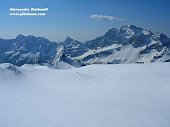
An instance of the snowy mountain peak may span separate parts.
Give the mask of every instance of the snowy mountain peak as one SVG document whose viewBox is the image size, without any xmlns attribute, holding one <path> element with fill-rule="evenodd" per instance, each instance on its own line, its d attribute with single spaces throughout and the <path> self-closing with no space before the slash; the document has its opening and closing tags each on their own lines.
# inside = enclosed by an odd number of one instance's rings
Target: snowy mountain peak
<svg viewBox="0 0 170 127">
<path fill-rule="evenodd" d="M 143 30 L 143 28 L 135 26 L 136 25 L 125 25 L 120 28 L 120 29 L 125 31 L 129 29 L 134 30 L 138 29 L 139 31 L 139 29 L 142 30 Z"/>
<path fill-rule="evenodd" d="M 82 43 L 73 39 L 69 37 L 67 37 L 65 41 L 64 40 L 63 44 L 65 47 L 66 48 L 70 48 L 68 49 L 72 48 L 75 48 L 81 45 Z"/>
<path fill-rule="evenodd" d="M 16 38 L 16 40 L 20 41 L 24 41 L 24 40 L 37 42 L 37 41 L 49 41 L 49 40 L 43 37 L 38 37 L 31 35 L 26 36 L 21 34 L 19 34 Z M 34 40 L 38 40 L 36 41 Z"/>
<path fill-rule="evenodd" d="M 21 40 L 25 38 L 27 36 L 25 36 L 21 34 L 19 34 L 16 38 L 17 40 Z"/>
<path fill-rule="evenodd" d="M 161 33 L 156 33 L 152 36 L 156 38 L 154 39 L 167 40 L 168 38 L 165 34 Z"/>
<path fill-rule="evenodd" d="M 126 32 L 133 31 L 135 33 L 139 32 L 137 33 L 141 32 L 142 34 L 143 28 L 132 25 L 124 25 L 126 26 L 122 26 L 120 29 L 120 32 L 123 32 L 121 33 Z"/>
<path fill-rule="evenodd" d="M 151 40 L 162 44 L 165 46 L 170 47 L 170 40 L 165 34 L 161 33 L 155 33 L 151 36 Z"/>
<path fill-rule="evenodd" d="M 73 39 L 68 36 L 64 42 L 66 43 L 67 42 L 71 42 L 75 40 Z"/>
<path fill-rule="evenodd" d="M 130 41 L 128 40 L 134 37 L 145 36 L 151 36 L 153 33 L 151 31 L 143 29 L 144 28 L 133 26 L 135 25 L 124 25 L 126 26 L 122 26 L 119 30 L 119 34 L 120 40 L 123 42 L 125 42 Z"/>
<path fill-rule="evenodd" d="M 104 36 L 109 36 L 107 37 L 112 36 L 116 36 L 118 34 L 118 30 L 115 28 L 113 28 L 109 30 L 108 31 Z"/>
</svg>

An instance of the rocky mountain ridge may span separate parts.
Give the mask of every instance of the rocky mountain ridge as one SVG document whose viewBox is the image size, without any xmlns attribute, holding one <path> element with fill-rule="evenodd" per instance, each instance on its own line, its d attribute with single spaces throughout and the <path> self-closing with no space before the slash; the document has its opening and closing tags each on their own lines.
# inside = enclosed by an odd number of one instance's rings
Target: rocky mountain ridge
<svg viewBox="0 0 170 127">
<path fill-rule="evenodd" d="M 78 63 L 78 66 L 84 65 L 95 64 L 110 64 L 133 63 L 142 63 L 165 62 L 170 62 L 170 39 L 165 35 L 161 33 L 154 33 L 148 30 L 132 25 L 126 25 L 118 29 L 113 28 L 109 30 L 102 36 L 96 38 L 96 39 L 82 43 L 73 39 L 68 36 L 64 42 L 52 42 L 45 38 L 41 37 L 36 37 L 31 35 L 25 36 L 20 34 L 14 39 L 0 39 L 0 63 L 10 63 L 19 66 L 26 64 L 42 64 L 47 63 L 52 65 L 57 62 L 64 60 L 64 62 L 71 64 L 72 63 Z M 64 56 L 64 58 L 60 57 Z"/>
</svg>

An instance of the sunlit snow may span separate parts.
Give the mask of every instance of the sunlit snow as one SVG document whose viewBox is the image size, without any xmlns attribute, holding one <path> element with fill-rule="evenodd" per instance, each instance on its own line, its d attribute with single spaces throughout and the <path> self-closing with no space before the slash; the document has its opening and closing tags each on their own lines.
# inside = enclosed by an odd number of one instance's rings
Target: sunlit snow
<svg viewBox="0 0 170 127">
<path fill-rule="evenodd" d="M 45 66 L 31 65 L 25 65 L 20 68 L 7 64 L 0 64 L 0 127 L 170 127 L 170 63 L 165 63 L 163 64 L 135 64 L 127 65 L 129 64 L 115 65 L 92 65 L 80 68 L 73 68 L 69 69 L 65 64 L 67 70 L 53 69 Z M 15 72 L 22 72 L 18 74 Z M 12 69 L 8 67 L 12 66 Z"/>
</svg>

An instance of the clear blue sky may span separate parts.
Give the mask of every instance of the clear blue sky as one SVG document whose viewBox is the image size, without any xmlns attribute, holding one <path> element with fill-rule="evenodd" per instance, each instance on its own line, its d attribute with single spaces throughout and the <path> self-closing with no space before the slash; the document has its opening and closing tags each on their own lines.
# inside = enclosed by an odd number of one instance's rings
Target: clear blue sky
<svg viewBox="0 0 170 127">
<path fill-rule="evenodd" d="M 123 25 L 128 24 L 132 24 L 146 28 L 151 30 L 155 32 L 160 32 L 164 33 L 170 37 L 170 0 L 0 0 L 0 38 L 15 38 L 19 34 L 40 36 L 44 36 L 50 40 L 57 41 L 63 41 L 68 36 L 69 36 L 80 41 L 84 41 L 92 39 L 105 33 L 108 29 L 113 28 L 118 28 Z M 44 7 L 48 7 L 49 11 L 45 17 L 23 17 L 9 16 L 9 11 L 8 11 L 10 7 L 17 8 L 21 8 L 36 7 L 40 8 Z M 111 16 L 120 18 L 125 20 L 111 20 L 113 21 L 105 20 L 96 20 L 89 17 L 94 14 L 102 15 Z"/>
</svg>

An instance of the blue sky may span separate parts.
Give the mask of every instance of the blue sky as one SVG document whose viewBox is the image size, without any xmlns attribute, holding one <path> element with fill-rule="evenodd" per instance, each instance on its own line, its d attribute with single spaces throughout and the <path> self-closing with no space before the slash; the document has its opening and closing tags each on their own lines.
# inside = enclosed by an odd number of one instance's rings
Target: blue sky
<svg viewBox="0 0 170 127">
<path fill-rule="evenodd" d="M 43 36 L 53 41 L 63 41 L 68 36 L 69 36 L 80 41 L 85 41 L 90 40 L 105 33 L 108 29 L 113 28 L 118 28 L 122 26 L 122 25 L 131 24 L 146 28 L 152 31 L 165 33 L 166 35 L 170 37 L 170 0 L 0 0 L 0 38 L 15 38 L 19 34 L 41 36 Z M 9 8 L 28 8 L 31 7 L 39 8 L 48 7 L 49 9 L 46 16 L 42 17 L 23 17 L 9 16 Z M 105 20 L 99 20 L 95 18 L 90 18 L 90 16 L 96 14 L 102 19 L 105 15 Z M 107 20 L 107 16 L 111 16 L 115 18 L 111 20 Z"/>
</svg>

